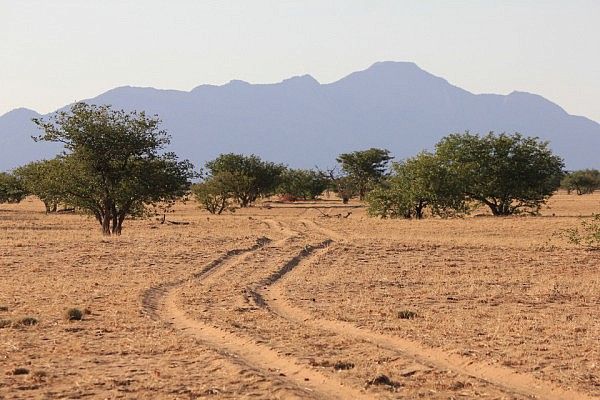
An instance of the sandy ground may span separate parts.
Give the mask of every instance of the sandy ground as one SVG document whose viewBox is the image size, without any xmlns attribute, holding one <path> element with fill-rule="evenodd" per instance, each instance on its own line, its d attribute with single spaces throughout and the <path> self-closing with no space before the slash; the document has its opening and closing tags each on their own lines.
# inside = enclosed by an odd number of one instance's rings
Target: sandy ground
<svg viewBox="0 0 600 400">
<path fill-rule="evenodd" d="M 160 398 L 171 399 L 210 398 L 322 398 L 553 399 L 600 398 L 600 253 L 571 246 L 554 232 L 578 224 L 581 216 L 600 211 L 600 195 L 582 196 L 555 195 L 542 217 L 495 218 L 484 216 L 448 220 L 388 221 L 367 218 L 357 203 L 346 209 L 337 201 L 291 204 L 270 203 L 222 216 L 210 216 L 191 202 L 177 207 L 166 219 L 187 225 L 161 224 L 157 220 L 126 221 L 121 238 L 102 238 L 93 219 L 77 215 L 45 215 L 41 204 L 31 198 L 18 205 L 0 205 L 0 398 Z M 88 311 L 82 321 L 68 321 L 64 312 L 73 306 Z M 26 316 L 37 319 L 35 326 L 19 323 Z"/>
</svg>

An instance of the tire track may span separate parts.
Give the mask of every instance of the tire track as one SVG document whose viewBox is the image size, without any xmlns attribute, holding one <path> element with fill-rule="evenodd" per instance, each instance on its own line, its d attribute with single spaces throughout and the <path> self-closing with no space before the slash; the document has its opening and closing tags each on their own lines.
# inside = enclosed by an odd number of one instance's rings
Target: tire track
<svg viewBox="0 0 600 400">
<path fill-rule="evenodd" d="M 286 296 L 282 286 L 290 272 L 311 262 L 321 254 L 327 253 L 334 241 L 331 237 L 346 240 L 339 234 L 323 227 L 312 221 L 303 221 L 305 225 L 309 225 L 329 238 L 317 245 L 309 246 L 289 261 L 278 271 L 267 278 L 249 292 L 251 297 L 257 305 L 267 309 L 283 318 L 296 323 L 372 344 L 410 358 L 419 364 L 439 370 L 450 370 L 489 384 L 508 394 L 525 396 L 530 398 L 554 400 L 580 399 L 585 400 L 593 398 L 586 394 L 563 388 L 509 368 L 472 360 L 455 354 L 451 354 L 442 350 L 426 347 L 419 343 L 396 336 L 386 335 L 362 328 L 346 322 L 321 318 L 293 305 Z"/>
<path fill-rule="evenodd" d="M 244 258 L 265 247 L 269 244 L 278 247 L 284 246 L 287 241 L 292 239 L 298 233 L 275 221 L 268 220 L 264 222 L 274 229 L 278 229 L 284 233 L 284 238 L 274 242 L 264 237 L 251 248 L 232 250 L 208 264 L 198 272 L 189 277 L 158 285 L 147 290 L 142 296 L 142 312 L 155 320 L 161 321 L 177 330 L 193 336 L 218 353 L 251 370 L 276 382 L 282 382 L 290 389 L 301 392 L 304 398 L 359 399 L 372 398 L 363 392 L 354 388 L 345 386 L 340 380 L 325 375 L 289 357 L 285 357 L 269 347 L 257 344 L 254 339 L 241 337 L 235 334 L 191 318 L 177 305 L 178 291 L 183 285 L 191 280 L 203 281 L 213 275 L 224 273 Z M 273 275 L 265 279 L 278 280 L 278 276 Z"/>
<path fill-rule="evenodd" d="M 154 320 L 159 320 L 158 310 L 161 303 L 170 291 L 182 285 L 191 279 L 205 279 L 213 273 L 216 269 L 229 260 L 236 256 L 244 254 L 249 254 L 263 247 L 273 240 L 265 237 L 257 238 L 257 243 L 248 248 L 228 250 L 226 253 L 210 262 L 199 271 L 190 276 L 173 281 L 160 284 L 146 290 L 142 295 L 141 301 L 142 305 L 142 313 Z"/>
</svg>

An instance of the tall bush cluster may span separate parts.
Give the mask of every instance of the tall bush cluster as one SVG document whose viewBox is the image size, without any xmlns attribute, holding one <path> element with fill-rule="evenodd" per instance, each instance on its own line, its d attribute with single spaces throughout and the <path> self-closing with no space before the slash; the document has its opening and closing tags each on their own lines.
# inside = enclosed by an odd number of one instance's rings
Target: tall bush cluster
<svg viewBox="0 0 600 400">
<path fill-rule="evenodd" d="M 423 218 L 425 208 L 433 214 L 445 216 L 466 213 L 471 205 L 478 204 L 488 207 L 493 215 L 499 216 L 523 213 L 536 214 L 559 186 L 564 166 L 562 159 L 551 152 L 548 143 L 516 133 L 511 135 L 490 133 L 483 136 L 467 132 L 463 134 L 453 134 L 444 138 L 436 145 L 434 153 L 424 153 L 394 165 L 392 174 L 385 183 L 367 197 L 369 212 L 372 216 L 388 217 Z"/>
</svg>

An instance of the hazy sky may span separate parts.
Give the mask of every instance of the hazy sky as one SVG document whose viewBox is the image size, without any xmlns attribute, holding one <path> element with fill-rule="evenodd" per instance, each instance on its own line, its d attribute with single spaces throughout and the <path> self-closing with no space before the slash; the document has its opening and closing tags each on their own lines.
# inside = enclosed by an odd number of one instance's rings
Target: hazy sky
<svg viewBox="0 0 600 400">
<path fill-rule="evenodd" d="M 91 97 L 116 86 L 129 85 L 188 90 L 202 83 L 222 84 L 236 78 L 252 82 L 277 82 L 294 75 L 309 73 L 323 83 L 334 81 L 353 71 L 366 68 L 378 60 L 414 61 L 424 69 L 470 91 L 507 94 L 513 90 L 534 92 L 560 104 L 570 113 L 587 116 L 600 122 L 600 0 L 485 1 L 319 0 L 162 1 L 140 0 L 0 0 L 0 114 L 22 105 L 46 113 L 73 101 Z"/>
</svg>

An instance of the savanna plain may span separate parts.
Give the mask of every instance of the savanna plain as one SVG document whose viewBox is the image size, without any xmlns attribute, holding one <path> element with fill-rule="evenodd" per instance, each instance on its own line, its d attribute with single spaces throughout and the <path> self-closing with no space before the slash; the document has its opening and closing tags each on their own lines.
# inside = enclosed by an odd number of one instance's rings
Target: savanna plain
<svg viewBox="0 0 600 400">
<path fill-rule="evenodd" d="M 367 217 L 357 202 L 346 206 L 336 200 L 289 203 L 268 201 L 218 217 L 204 212 L 192 201 L 177 204 L 164 223 L 158 218 L 126 221 L 121 237 L 102 237 L 94 219 L 78 214 L 45 214 L 42 203 L 31 197 L 21 203 L 0 205 L 0 399 L 58 398 L 142 398 L 175 399 L 215 398 L 464 399 L 600 399 L 600 253 L 568 243 L 557 231 L 578 225 L 582 217 L 600 211 L 600 195 L 568 195 L 562 192 L 552 197 L 541 216 L 496 217 L 481 215 L 460 219 L 384 220 Z M 73 307 L 83 311 L 82 320 L 69 320 L 65 313 Z"/>
</svg>

